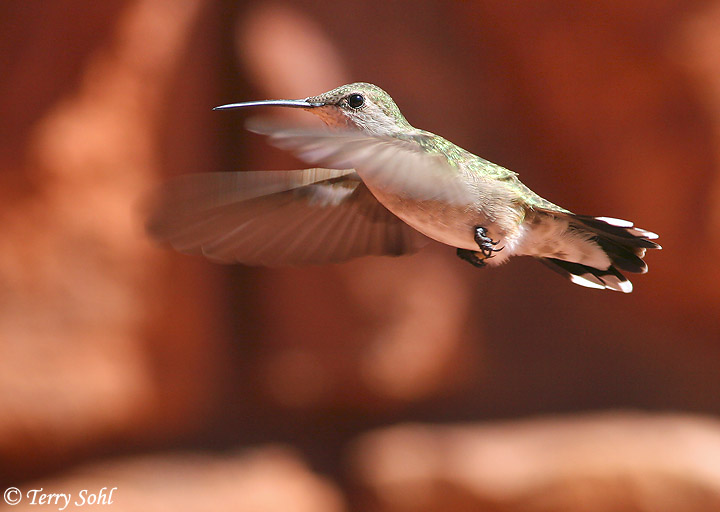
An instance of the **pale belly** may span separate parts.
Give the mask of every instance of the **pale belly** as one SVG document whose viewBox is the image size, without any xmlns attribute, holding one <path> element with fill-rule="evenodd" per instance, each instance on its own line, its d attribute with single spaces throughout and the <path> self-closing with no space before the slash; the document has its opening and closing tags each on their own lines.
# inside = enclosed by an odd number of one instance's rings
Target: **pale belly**
<svg viewBox="0 0 720 512">
<path fill-rule="evenodd" d="M 482 226 L 493 232 L 494 224 L 483 215 L 471 206 L 454 206 L 434 201 L 408 201 L 401 198 L 386 196 L 378 199 L 394 214 L 416 230 L 437 241 L 453 247 L 473 250 L 477 250 L 478 246 L 474 239 L 475 226 Z"/>
</svg>

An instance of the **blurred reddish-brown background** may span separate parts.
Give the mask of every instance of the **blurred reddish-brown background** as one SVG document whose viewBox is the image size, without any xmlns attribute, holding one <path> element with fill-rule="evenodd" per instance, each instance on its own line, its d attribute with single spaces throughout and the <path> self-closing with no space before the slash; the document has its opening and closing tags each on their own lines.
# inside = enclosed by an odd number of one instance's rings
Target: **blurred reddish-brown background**
<svg viewBox="0 0 720 512">
<path fill-rule="evenodd" d="M 114 509 L 274 510 L 702 511 L 720 510 L 720 318 L 720 0 L 463 2 L 151 0 L 34 0 L 0 4 L 0 484 L 65 492 L 116 487 Z M 627 218 L 660 233 L 664 251 L 649 253 L 650 274 L 634 278 L 635 292 L 629 296 L 574 287 L 533 261 L 518 259 L 497 270 L 478 271 L 455 257 L 454 250 L 437 245 L 407 258 L 367 258 L 336 266 L 284 269 L 224 267 L 157 248 L 143 235 L 141 198 L 162 180 L 176 173 L 295 167 L 301 164 L 241 129 L 245 114 L 211 112 L 212 105 L 249 99 L 306 97 L 352 81 L 374 82 L 390 92 L 410 122 L 519 172 L 527 185 L 555 202 L 578 212 Z"/>
</svg>

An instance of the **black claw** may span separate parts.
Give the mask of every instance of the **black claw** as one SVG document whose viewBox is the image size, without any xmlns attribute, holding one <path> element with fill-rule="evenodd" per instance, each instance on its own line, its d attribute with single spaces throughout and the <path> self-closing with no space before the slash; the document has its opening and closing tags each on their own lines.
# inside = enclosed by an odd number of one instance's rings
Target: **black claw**
<svg viewBox="0 0 720 512">
<path fill-rule="evenodd" d="M 493 253 L 502 251 L 504 247 L 497 249 L 495 247 L 500 241 L 494 241 L 488 236 L 487 229 L 481 226 L 477 226 L 475 229 L 474 239 L 480 249 L 480 253 L 484 256 L 485 259 L 493 257 Z"/>
<path fill-rule="evenodd" d="M 488 234 L 487 229 L 481 226 L 476 226 L 474 232 L 474 239 L 479 248 L 479 251 L 475 251 L 457 248 L 457 256 L 464 260 L 479 268 L 486 266 L 485 260 L 493 257 L 495 253 L 502 251 L 505 247 L 495 248 L 499 241 L 494 241 Z"/>
</svg>

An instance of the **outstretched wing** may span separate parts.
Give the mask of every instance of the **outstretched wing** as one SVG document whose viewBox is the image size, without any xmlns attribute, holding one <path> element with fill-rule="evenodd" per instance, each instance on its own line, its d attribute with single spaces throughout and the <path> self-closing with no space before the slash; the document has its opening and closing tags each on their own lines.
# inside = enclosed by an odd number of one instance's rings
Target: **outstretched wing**
<svg viewBox="0 0 720 512">
<path fill-rule="evenodd" d="M 354 168 L 364 182 L 374 184 L 385 191 L 417 200 L 435 200 L 453 204 L 472 204 L 476 198 L 471 190 L 463 181 L 458 179 L 458 172 L 440 152 L 429 151 L 422 145 L 425 135 L 420 134 L 406 137 L 372 136 L 358 131 L 297 128 L 274 125 L 265 121 L 254 119 L 248 122 L 248 130 L 267 135 L 271 143 L 278 147 L 292 151 L 300 158 L 310 163 L 342 168 Z"/>
<path fill-rule="evenodd" d="M 314 168 L 305 170 L 214 173 L 185 175 L 172 180 L 159 190 L 153 200 L 152 212 L 146 228 L 159 241 L 166 242 L 181 252 L 201 254 L 216 262 L 274 266 L 339 262 L 365 255 L 398 255 L 416 251 L 430 240 L 397 218 L 378 202 L 352 170 Z"/>
</svg>

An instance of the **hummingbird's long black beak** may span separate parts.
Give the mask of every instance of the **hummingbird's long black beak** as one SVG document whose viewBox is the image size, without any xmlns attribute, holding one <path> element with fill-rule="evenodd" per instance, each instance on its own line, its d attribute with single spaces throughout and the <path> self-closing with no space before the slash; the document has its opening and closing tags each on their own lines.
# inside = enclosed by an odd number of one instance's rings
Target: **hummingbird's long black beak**
<svg viewBox="0 0 720 512">
<path fill-rule="evenodd" d="M 278 106 L 296 108 L 305 108 L 303 109 L 320 107 L 324 105 L 324 103 L 310 102 L 303 100 L 263 100 L 261 101 L 255 101 L 227 104 L 213 108 L 213 110 L 221 110 L 246 107 L 265 106 Z"/>
</svg>

